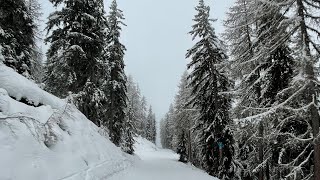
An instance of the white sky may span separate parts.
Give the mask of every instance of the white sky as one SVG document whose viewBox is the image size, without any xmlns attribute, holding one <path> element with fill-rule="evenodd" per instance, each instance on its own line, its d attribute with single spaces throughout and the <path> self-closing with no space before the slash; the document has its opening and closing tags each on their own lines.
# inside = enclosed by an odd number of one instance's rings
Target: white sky
<svg viewBox="0 0 320 180">
<path fill-rule="evenodd" d="M 181 76 L 188 62 L 185 58 L 186 50 L 192 47 L 193 43 L 191 37 L 188 33 L 190 31 L 193 24 L 192 20 L 196 12 L 193 8 L 198 4 L 198 0 L 118 0 L 119 8 L 123 10 L 126 20 L 127 27 L 123 27 L 122 38 L 122 43 L 126 46 L 127 50 L 125 58 L 126 68 L 126 72 L 134 77 L 135 81 L 139 84 L 142 94 L 146 96 L 148 102 L 152 105 L 158 120 L 164 116 L 174 99 Z M 219 35 L 223 30 L 222 22 L 229 7 L 233 4 L 234 0 L 205 0 L 207 4 L 211 6 L 211 17 L 219 20 L 213 25 Z M 40 0 L 43 10 L 43 27 L 45 27 L 46 18 L 53 9 L 49 0 Z M 105 4 L 108 9 L 111 0 L 105 0 Z"/>
</svg>

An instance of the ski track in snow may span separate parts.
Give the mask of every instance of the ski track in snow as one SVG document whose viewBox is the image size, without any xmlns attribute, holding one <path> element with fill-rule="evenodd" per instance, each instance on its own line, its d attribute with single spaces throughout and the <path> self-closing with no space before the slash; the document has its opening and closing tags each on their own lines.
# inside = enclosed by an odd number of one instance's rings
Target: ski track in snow
<svg viewBox="0 0 320 180">
<path fill-rule="evenodd" d="M 115 162 L 108 160 L 109 161 L 105 161 L 94 166 L 89 167 L 83 170 L 84 171 L 77 172 L 62 178 L 58 179 L 59 180 L 69 180 L 76 179 L 83 176 L 85 177 L 85 180 L 90 180 L 93 178 L 91 177 L 90 176 L 90 172 L 96 170 L 100 168 L 110 167 L 114 167 L 114 169 L 108 171 L 111 171 L 105 176 L 109 177 L 124 170 L 125 169 L 129 166 L 130 166 L 131 161 L 130 163 L 129 160 L 125 166 L 123 166 L 124 162 Z"/>
<path fill-rule="evenodd" d="M 142 148 L 138 146 L 136 149 L 136 153 L 141 159 L 141 161 L 136 161 L 134 165 L 127 169 L 121 172 L 107 178 L 107 180 L 218 180 L 218 179 L 208 175 L 208 174 L 201 170 L 190 165 L 182 163 L 178 161 L 179 156 L 170 150 L 149 148 Z"/>
</svg>

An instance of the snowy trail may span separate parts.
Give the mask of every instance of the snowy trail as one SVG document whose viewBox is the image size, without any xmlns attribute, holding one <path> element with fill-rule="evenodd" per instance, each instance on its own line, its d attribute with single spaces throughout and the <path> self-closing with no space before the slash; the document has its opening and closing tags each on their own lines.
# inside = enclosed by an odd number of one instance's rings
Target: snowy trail
<svg viewBox="0 0 320 180">
<path fill-rule="evenodd" d="M 188 165 L 178 162 L 178 155 L 173 152 L 169 150 L 158 149 L 153 151 L 148 151 L 136 152 L 142 160 L 137 162 L 134 166 L 107 179 L 110 180 L 219 180 L 215 178 L 208 175 L 204 172 L 198 169 Z"/>
</svg>

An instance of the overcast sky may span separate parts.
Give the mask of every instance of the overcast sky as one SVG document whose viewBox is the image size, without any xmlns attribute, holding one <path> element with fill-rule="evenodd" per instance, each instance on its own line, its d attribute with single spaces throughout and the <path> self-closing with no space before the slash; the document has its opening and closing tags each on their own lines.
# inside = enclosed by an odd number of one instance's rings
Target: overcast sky
<svg viewBox="0 0 320 180">
<path fill-rule="evenodd" d="M 186 50 L 192 47 L 193 43 L 191 37 L 188 33 L 190 31 L 193 24 L 192 20 L 196 12 L 193 8 L 198 4 L 198 0 L 118 0 L 119 8 L 123 10 L 126 20 L 127 27 L 123 27 L 122 38 L 122 43 L 126 46 L 127 50 L 125 57 L 126 69 L 127 74 L 131 74 L 140 87 L 142 94 L 146 96 L 147 100 L 153 107 L 158 119 L 162 118 L 167 111 L 175 96 L 180 79 L 180 77 L 185 69 L 188 62 L 185 58 Z M 234 0 L 206 0 L 207 5 L 211 5 L 211 17 L 219 20 L 213 24 L 218 34 L 223 31 L 222 22 L 229 7 L 233 4 Z M 40 0 L 43 8 L 43 16 L 47 17 L 53 10 L 49 0 Z M 111 0 L 105 0 L 105 4 L 108 9 Z M 46 21 L 44 17 L 43 25 Z"/>
</svg>

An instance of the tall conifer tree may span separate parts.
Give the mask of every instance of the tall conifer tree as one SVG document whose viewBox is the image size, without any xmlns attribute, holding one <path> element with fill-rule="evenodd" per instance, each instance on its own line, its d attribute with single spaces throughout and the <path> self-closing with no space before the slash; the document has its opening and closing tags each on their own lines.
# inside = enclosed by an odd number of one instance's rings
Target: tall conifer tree
<svg viewBox="0 0 320 180">
<path fill-rule="evenodd" d="M 320 52 L 318 44 L 318 40 L 314 38 L 314 34 L 319 35 L 318 22 L 319 18 L 317 12 L 320 8 L 318 1 L 300 0 L 289 1 L 283 0 L 276 0 L 262 1 L 253 1 L 251 8 L 247 11 L 255 15 L 247 25 L 256 29 L 256 34 L 251 46 L 253 51 L 248 51 L 238 54 L 238 63 L 233 66 L 246 71 L 241 84 L 241 94 L 243 101 L 238 105 L 242 106 L 242 113 L 240 117 L 241 123 L 249 119 L 260 133 L 256 134 L 252 131 L 253 137 L 256 135 L 266 143 L 270 143 L 267 148 L 262 146 L 259 141 L 259 164 L 249 163 L 249 167 L 254 169 L 252 172 L 259 172 L 258 178 L 263 178 L 263 171 L 266 171 L 266 177 L 277 179 L 283 178 L 288 179 L 320 179 L 319 157 L 320 151 L 320 144 L 318 139 L 319 135 L 319 113 L 316 109 L 318 101 L 314 99 L 317 95 L 319 91 L 318 82 L 315 76 L 314 67 Z M 229 29 L 236 29 L 244 26 L 240 24 Z M 255 98 L 247 92 L 253 92 L 257 92 Z M 268 161 L 272 162 L 270 172 Z M 261 123 L 266 128 L 259 128 Z M 264 152 L 260 153 L 261 146 Z M 251 147 L 256 145 L 253 141 Z M 270 134 L 268 137 L 262 134 Z M 239 11 L 240 14 L 246 11 Z M 233 47 L 238 47 L 235 43 Z M 291 51 L 287 47 L 292 47 Z"/>
<path fill-rule="evenodd" d="M 204 0 L 200 0 L 199 4 L 196 8 L 197 14 L 194 19 L 195 23 L 192 27 L 194 28 L 190 33 L 194 39 L 199 39 L 195 45 L 187 52 L 186 57 L 192 59 L 188 67 L 192 71 L 189 77 L 191 80 L 190 84 L 192 88 L 192 97 L 190 103 L 195 107 L 199 109 L 200 113 L 196 123 L 199 135 L 199 144 L 202 148 L 202 152 L 203 166 L 209 174 L 222 179 L 233 179 L 233 173 L 232 167 L 233 157 L 233 136 L 229 126 L 232 122 L 229 116 L 229 110 L 231 106 L 231 99 L 223 93 L 229 90 L 231 83 L 224 73 L 220 68 L 227 61 L 227 57 L 223 51 L 222 47 L 222 43 L 215 34 L 214 30 L 211 24 L 212 21 L 209 17 L 210 8 L 204 4 Z"/>
<path fill-rule="evenodd" d="M 106 21 L 104 17 L 103 2 L 102 0 L 50 0 L 56 8 L 61 5 L 62 8 L 50 14 L 47 24 L 47 28 L 49 35 L 45 41 L 51 43 L 47 55 L 47 68 L 45 82 L 49 91 L 61 97 L 67 96 L 69 91 L 76 94 L 82 91 L 88 82 L 97 85 L 106 70 L 102 59 L 105 36 Z"/>
<path fill-rule="evenodd" d="M 106 58 L 108 61 L 108 66 L 110 69 L 109 73 L 109 78 L 107 81 L 107 99 L 106 114 L 108 121 L 107 126 L 109 130 L 109 134 L 112 142 L 119 146 L 121 140 L 122 134 L 122 130 L 125 124 L 126 113 L 125 111 L 127 107 L 127 98 L 126 94 L 127 90 L 126 84 L 127 80 L 126 76 L 124 72 L 124 61 L 125 45 L 121 44 L 120 39 L 121 25 L 125 24 L 121 21 L 124 20 L 122 11 L 118 8 L 116 0 L 113 0 L 110 9 L 110 13 L 108 16 L 108 25 L 109 31 L 106 40 L 107 45 L 106 48 Z"/>
<path fill-rule="evenodd" d="M 25 0 L 2 0 L 0 8 L 0 44 L 2 47 L 2 53 L 4 57 L 4 64 L 12 68 L 19 73 L 30 79 L 34 79 L 34 72 L 37 67 L 34 67 L 38 65 L 36 58 L 38 54 L 36 46 L 36 32 L 37 28 L 35 15 L 32 10 L 28 5 Z"/>
</svg>

